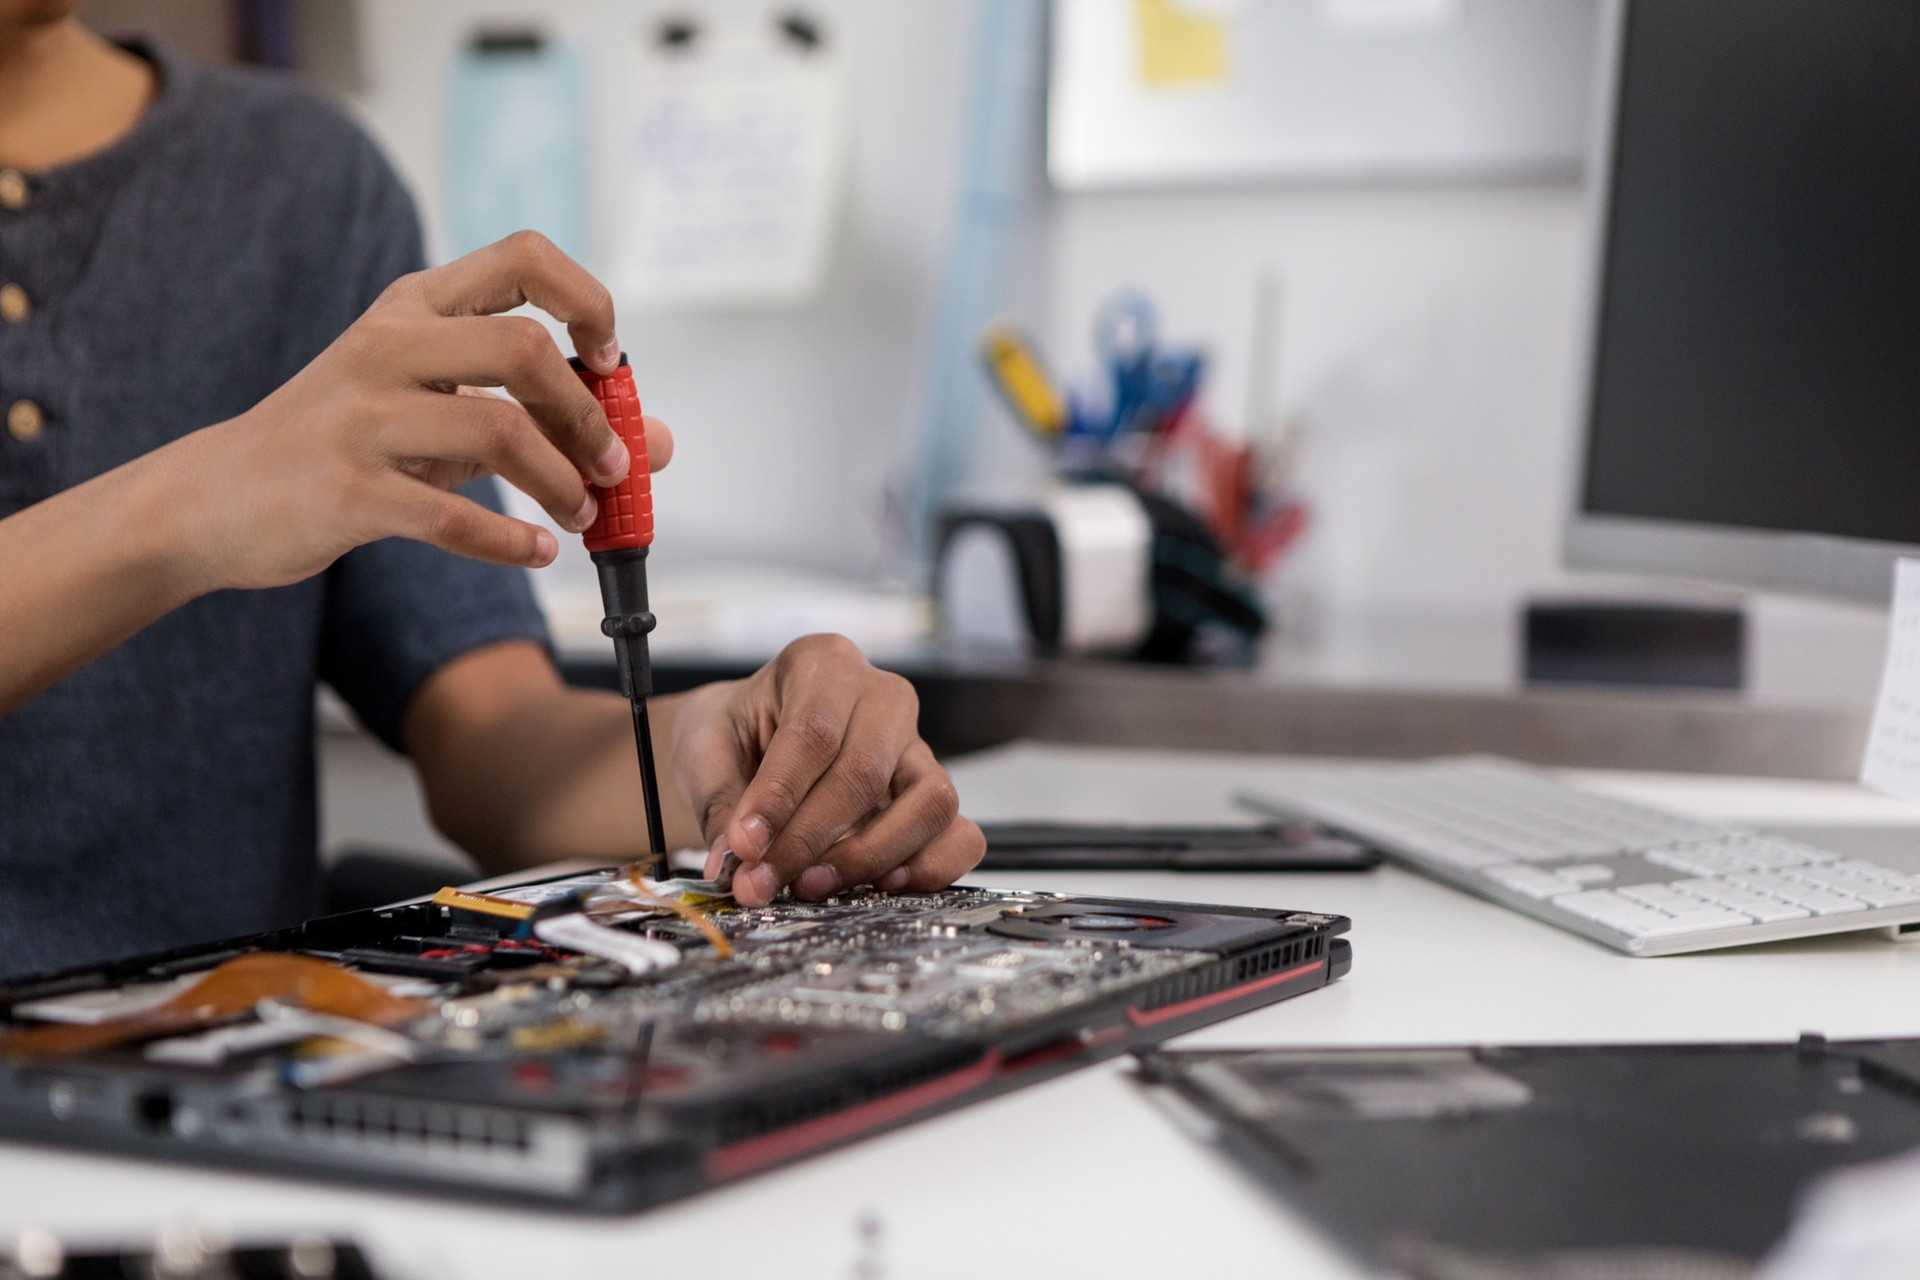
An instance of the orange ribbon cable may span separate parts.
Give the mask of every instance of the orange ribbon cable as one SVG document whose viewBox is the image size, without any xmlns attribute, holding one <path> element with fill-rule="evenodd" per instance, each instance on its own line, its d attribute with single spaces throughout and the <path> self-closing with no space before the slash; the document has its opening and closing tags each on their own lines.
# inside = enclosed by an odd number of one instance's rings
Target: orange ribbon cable
<svg viewBox="0 0 1920 1280">
<path fill-rule="evenodd" d="M 649 905 L 656 905 L 672 912 L 694 926 L 712 945 L 720 958 L 729 959 L 734 953 L 729 939 L 713 922 L 707 912 L 677 897 L 671 897 L 655 893 L 646 886 L 641 863 L 632 863 L 625 870 L 625 875 L 636 895 Z"/>
<path fill-rule="evenodd" d="M 343 967 L 314 957 L 262 952 L 241 956 L 219 965 L 191 987 L 154 1009 L 93 1025 L 48 1025 L 16 1029 L 0 1035 L 0 1056 L 68 1057 L 214 1026 L 244 1016 L 264 1000 L 275 1000 L 308 1010 L 381 1026 L 398 1025 L 430 1010 L 428 1002 L 398 997 Z"/>
<path fill-rule="evenodd" d="M 431 901 L 436 905 L 523 921 L 533 914 L 534 907 L 527 903 L 469 890 L 448 886 L 438 890 Z"/>
</svg>

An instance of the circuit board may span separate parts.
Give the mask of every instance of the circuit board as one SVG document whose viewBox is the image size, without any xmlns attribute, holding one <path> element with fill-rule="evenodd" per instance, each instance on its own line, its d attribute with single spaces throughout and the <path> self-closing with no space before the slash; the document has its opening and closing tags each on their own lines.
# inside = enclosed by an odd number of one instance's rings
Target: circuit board
<svg viewBox="0 0 1920 1280">
<path fill-rule="evenodd" d="M 433 901 L 321 919 L 292 930 L 0 988 L 0 1136 L 463 1193 L 537 1199 L 606 1212 L 637 1209 L 1078 1066 L 1329 982 L 1346 968 L 1345 920 L 1327 915 L 956 888 L 922 895 L 851 894 L 812 904 L 784 899 L 757 910 L 684 892 L 672 903 L 628 891 L 614 869 L 481 894 L 448 890 Z"/>
</svg>

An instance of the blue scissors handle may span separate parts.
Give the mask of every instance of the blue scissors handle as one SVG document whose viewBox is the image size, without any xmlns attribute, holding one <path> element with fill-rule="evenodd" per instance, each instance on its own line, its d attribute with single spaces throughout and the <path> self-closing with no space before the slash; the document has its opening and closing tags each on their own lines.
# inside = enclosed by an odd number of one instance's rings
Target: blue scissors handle
<svg viewBox="0 0 1920 1280">
<path fill-rule="evenodd" d="M 1157 347 L 1158 319 L 1156 307 L 1146 295 L 1134 290 L 1123 290 L 1112 295 L 1102 304 L 1095 317 L 1095 340 L 1097 353 L 1110 370 L 1142 364 L 1150 360 Z"/>
</svg>

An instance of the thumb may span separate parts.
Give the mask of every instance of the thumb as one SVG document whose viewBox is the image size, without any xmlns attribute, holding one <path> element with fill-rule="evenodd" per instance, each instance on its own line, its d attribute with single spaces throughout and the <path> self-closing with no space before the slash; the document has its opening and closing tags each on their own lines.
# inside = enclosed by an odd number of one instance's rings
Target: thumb
<svg viewBox="0 0 1920 1280">
<path fill-rule="evenodd" d="M 668 425 L 659 418 L 648 415 L 643 417 L 647 455 L 650 470 L 656 472 L 662 470 L 671 462 L 674 451 L 674 437 Z"/>
<path fill-rule="evenodd" d="M 742 758 L 740 740 L 727 730 L 724 716 L 682 717 L 685 728 L 674 745 L 673 764 L 676 782 L 700 828 L 702 839 L 709 851 L 705 874 L 716 874 L 722 855 L 730 849 L 726 834 L 751 775 L 752 763 Z"/>
</svg>

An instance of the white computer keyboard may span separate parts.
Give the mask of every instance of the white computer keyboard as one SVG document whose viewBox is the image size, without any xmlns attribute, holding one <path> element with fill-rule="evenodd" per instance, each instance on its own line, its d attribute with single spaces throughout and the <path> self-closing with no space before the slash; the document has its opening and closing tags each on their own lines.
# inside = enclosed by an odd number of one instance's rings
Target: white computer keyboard
<svg viewBox="0 0 1920 1280">
<path fill-rule="evenodd" d="M 1698 821 L 1573 787 L 1531 767 L 1477 755 L 1409 763 L 1349 763 L 1288 767 L 1242 800 L 1269 813 L 1307 815 L 1376 843 L 1401 861 L 1508 906 L 1638 955 L 1662 955 L 1806 935 L 1920 922 L 1920 876 L 1788 839 Z"/>
</svg>

